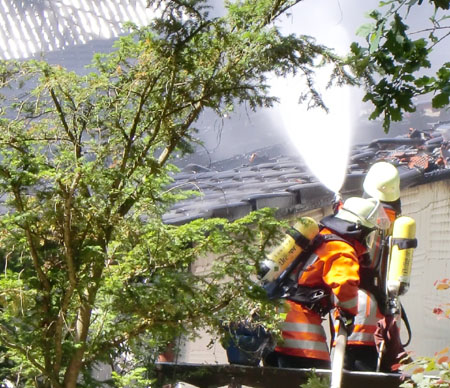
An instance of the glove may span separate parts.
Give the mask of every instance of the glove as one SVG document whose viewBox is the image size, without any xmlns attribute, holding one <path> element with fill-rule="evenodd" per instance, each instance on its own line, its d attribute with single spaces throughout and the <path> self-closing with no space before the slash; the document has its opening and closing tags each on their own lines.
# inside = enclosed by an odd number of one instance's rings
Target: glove
<svg viewBox="0 0 450 388">
<path fill-rule="evenodd" d="M 339 309 L 338 311 L 337 309 L 337 318 L 341 324 L 339 325 L 343 325 L 347 333 L 347 337 L 351 335 L 354 329 L 354 324 L 355 316 L 349 313 Z"/>
</svg>

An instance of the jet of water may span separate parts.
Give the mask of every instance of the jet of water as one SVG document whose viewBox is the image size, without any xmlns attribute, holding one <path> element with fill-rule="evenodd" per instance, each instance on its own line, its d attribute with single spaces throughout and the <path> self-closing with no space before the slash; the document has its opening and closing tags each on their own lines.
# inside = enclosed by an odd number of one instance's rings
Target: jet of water
<svg viewBox="0 0 450 388">
<path fill-rule="evenodd" d="M 281 99 L 278 109 L 284 128 L 293 144 L 312 173 L 327 187 L 335 193 L 339 193 L 346 176 L 350 150 L 353 122 L 352 117 L 356 116 L 357 112 L 352 112 L 352 102 L 356 92 L 348 87 L 334 87 L 326 89 L 331 69 L 324 66 L 316 71 L 316 89 L 320 91 L 324 102 L 329 110 L 328 112 L 320 108 L 308 109 L 305 103 L 299 104 L 299 97 L 305 87 L 304 82 L 299 76 L 287 78 L 274 78 L 271 83 L 273 93 Z M 326 44 L 342 54 L 346 52 L 350 41 L 349 36 L 344 26 L 335 21 L 337 15 L 332 13 L 322 15 L 321 27 L 317 30 L 312 24 L 308 27 L 324 40 Z M 293 33 L 299 20 L 288 29 L 284 23 L 283 30 Z M 303 15 L 297 14 L 296 20 Z M 304 20 L 307 25 L 311 21 Z M 300 27 L 306 27 L 302 23 Z"/>
<path fill-rule="evenodd" d="M 307 109 L 306 104 L 298 104 L 299 89 L 301 91 L 301 80 L 292 77 L 287 79 L 274 79 L 272 83 L 272 90 L 280 99 L 279 111 L 284 128 L 288 134 L 291 141 L 310 170 L 327 188 L 336 193 L 340 191 L 346 176 L 351 141 L 352 127 L 351 96 L 348 87 L 335 88 L 327 90 L 322 96 L 329 110 L 328 112 L 320 108 Z M 329 74 L 325 69 L 318 72 L 317 86 L 322 87 L 326 84 Z"/>
</svg>

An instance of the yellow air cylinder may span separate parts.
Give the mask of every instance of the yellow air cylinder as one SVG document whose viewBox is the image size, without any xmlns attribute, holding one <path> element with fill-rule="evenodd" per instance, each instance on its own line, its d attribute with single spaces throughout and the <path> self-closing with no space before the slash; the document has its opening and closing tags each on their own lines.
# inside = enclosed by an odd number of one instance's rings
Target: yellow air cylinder
<svg viewBox="0 0 450 388">
<path fill-rule="evenodd" d="M 405 294 L 409 287 L 413 256 L 413 252 L 417 245 L 417 241 L 415 237 L 416 231 L 416 225 L 415 220 L 410 217 L 402 216 L 395 220 L 393 227 L 391 245 L 391 249 L 388 274 L 387 279 L 387 288 L 390 295 L 396 296 Z"/>
<path fill-rule="evenodd" d="M 271 282 L 279 277 L 280 275 L 289 265 L 294 260 L 307 248 L 314 238 L 319 232 L 319 227 L 316 221 L 310 217 L 301 217 L 290 229 L 286 231 L 286 235 L 282 242 L 271 251 L 261 265 L 258 274 L 258 276 L 262 284 L 265 284 Z"/>
</svg>

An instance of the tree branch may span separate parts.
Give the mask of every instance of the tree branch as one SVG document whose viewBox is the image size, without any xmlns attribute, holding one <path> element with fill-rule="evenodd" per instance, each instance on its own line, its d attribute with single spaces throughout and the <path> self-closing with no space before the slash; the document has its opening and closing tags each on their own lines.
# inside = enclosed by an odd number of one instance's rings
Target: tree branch
<svg viewBox="0 0 450 388">
<path fill-rule="evenodd" d="M 0 330 L 4 332 L 1 336 L 1 341 L 5 344 L 7 348 L 15 349 L 25 356 L 28 361 L 45 376 L 47 376 L 51 381 L 55 388 L 63 388 L 59 381 L 56 374 L 49 373 L 44 366 L 43 366 L 30 354 L 29 350 L 23 347 L 13 343 L 9 340 L 11 337 L 11 333 L 2 325 L 0 325 Z"/>
<path fill-rule="evenodd" d="M 32 259 L 33 265 L 40 281 L 46 291 L 49 292 L 51 291 L 51 286 L 49 281 L 47 277 L 44 273 L 39 263 L 39 258 L 33 239 L 30 227 L 27 220 L 23 227 L 26 237 Z M 19 188 L 17 187 L 12 187 L 13 192 L 16 202 L 17 208 L 19 212 L 24 213 L 25 209 L 23 203 Z"/>
<path fill-rule="evenodd" d="M 65 115 L 62 109 L 62 107 L 55 93 L 53 88 L 50 88 L 49 90 L 53 101 L 57 111 L 60 117 L 61 123 L 62 123 L 66 133 L 71 141 L 75 144 L 76 140 L 73 134 L 70 130 L 65 118 Z"/>
<path fill-rule="evenodd" d="M 76 269 L 75 269 L 72 244 L 72 230 L 71 226 L 72 216 L 72 202 L 74 193 L 81 178 L 81 172 L 78 172 L 75 176 L 71 185 L 68 191 L 63 191 L 65 196 L 64 205 L 64 221 L 63 232 L 65 255 L 69 282 L 69 286 L 64 293 L 63 299 L 60 307 L 56 324 L 55 335 L 55 353 L 54 372 L 59 373 L 61 367 L 62 353 L 62 335 L 65 317 L 77 283 Z M 59 182 L 61 187 L 63 185 Z"/>
</svg>

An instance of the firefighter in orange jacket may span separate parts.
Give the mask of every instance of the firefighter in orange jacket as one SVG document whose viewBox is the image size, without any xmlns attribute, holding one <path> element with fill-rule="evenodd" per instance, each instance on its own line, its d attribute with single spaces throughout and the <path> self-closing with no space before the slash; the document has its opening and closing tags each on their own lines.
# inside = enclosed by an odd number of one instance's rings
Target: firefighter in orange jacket
<svg viewBox="0 0 450 388">
<path fill-rule="evenodd" d="M 300 272 L 296 274 L 298 286 L 295 294 L 288 297 L 286 303 L 285 320 L 281 327 L 283 340 L 265 360 L 265 365 L 292 368 L 330 368 L 330 356 L 326 341 L 326 336 L 322 323 L 322 318 L 332 307 L 336 307 L 350 328 L 352 324 L 353 317 L 357 312 L 357 307 L 359 280 L 359 257 L 367 250 L 363 244 L 365 238 L 377 225 L 372 221 L 379 218 L 378 213 L 380 209 L 378 201 L 354 197 L 347 200 L 337 214 L 321 219 L 323 241 L 314 251 Z"/>
<path fill-rule="evenodd" d="M 375 342 L 374 335 L 377 328 L 377 322 L 384 317 L 379 306 L 382 298 L 374 296 L 380 294 L 380 285 L 373 284 L 375 272 L 380 265 L 380 248 L 377 244 L 375 231 L 372 237 L 372 241 L 369 245 L 370 252 L 361 263 L 360 272 L 360 289 L 358 293 L 358 311 L 355 318 L 353 333 L 348 337 L 345 359 L 345 368 L 349 370 L 366 371 L 375 371 L 377 367 L 378 353 Z M 388 218 L 391 225 L 401 213 L 400 192 L 400 180 L 398 171 L 392 164 L 382 161 L 374 164 L 367 172 L 363 185 L 365 194 L 379 200 L 384 211 Z M 384 229 L 389 225 L 385 224 Z"/>
</svg>

